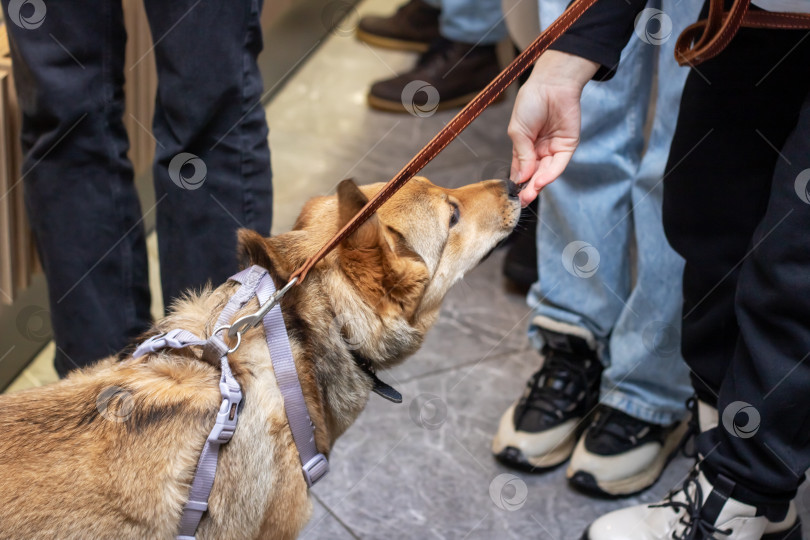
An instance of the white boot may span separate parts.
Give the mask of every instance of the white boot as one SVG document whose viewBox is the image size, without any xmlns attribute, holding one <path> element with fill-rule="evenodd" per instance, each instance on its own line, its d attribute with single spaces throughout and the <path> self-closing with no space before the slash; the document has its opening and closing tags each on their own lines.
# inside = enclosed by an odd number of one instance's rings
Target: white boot
<svg viewBox="0 0 810 540">
<path fill-rule="evenodd" d="M 777 522 L 768 522 L 761 540 L 802 540 L 802 535 L 801 524 L 796 508 L 795 501 L 791 501 L 787 514 L 784 520 Z M 701 400 L 697 400 L 697 411 L 700 433 L 717 427 L 719 423 L 718 409 Z"/>
<path fill-rule="evenodd" d="M 717 427 L 719 423 L 719 416 L 717 408 L 701 400 L 697 399 L 697 411 L 699 427 L 701 433 Z"/>
<path fill-rule="evenodd" d="M 668 540 L 672 539 L 689 540 L 760 540 L 768 524 L 767 518 L 757 515 L 756 508 L 731 498 L 728 494 L 733 486 L 728 480 L 718 479 L 717 485 L 725 484 L 722 488 L 713 486 L 696 467 L 678 491 L 672 492 L 659 504 L 634 506 L 606 514 L 592 523 L 583 536 L 583 540 Z"/>
</svg>

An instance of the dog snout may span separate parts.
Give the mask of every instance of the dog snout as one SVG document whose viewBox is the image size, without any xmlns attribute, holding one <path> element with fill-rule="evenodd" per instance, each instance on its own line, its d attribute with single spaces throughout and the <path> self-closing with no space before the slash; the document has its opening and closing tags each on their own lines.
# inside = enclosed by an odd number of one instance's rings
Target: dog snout
<svg viewBox="0 0 810 540">
<path fill-rule="evenodd" d="M 521 186 L 512 181 L 507 179 L 501 181 L 502 182 L 508 195 L 509 199 L 518 199 L 518 196 L 521 190 Z"/>
</svg>

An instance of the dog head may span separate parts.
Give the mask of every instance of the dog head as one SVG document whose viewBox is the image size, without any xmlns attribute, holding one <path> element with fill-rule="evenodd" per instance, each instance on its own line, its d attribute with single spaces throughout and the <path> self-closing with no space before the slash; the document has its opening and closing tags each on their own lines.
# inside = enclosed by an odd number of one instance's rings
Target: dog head
<svg viewBox="0 0 810 540">
<path fill-rule="evenodd" d="M 338 340 L 382 368 L 394 366 L 418 348 L 426 331 L 436 319 L 442 298 L 452 286 L 481 261 L 516 225 L 520 210 L 514 184 L 499 180 L 490 180 L 455 189 L 439 187 L 422 177 L 416 177 L 408 183 L 310 272 L 309 276 L 298 289 L 306 291 L 291 298 L 299 305 L 292 307 L 306 319 L 310 331 L 337 334 Z M 384 184 L 375 184 L 358 187 L 352 180 L 344 180 L 338 187 L 336 195 L 311 199 L 304 207 L 292 231 L 272 238 L 263 238 L 251 231 L 240 230 L 240 245 L 244 260 L 267 268 L 282 282 L 353 217 Z M 336 348 L 341 346 L 332 335 L 330 340 Z"/>
</svg>

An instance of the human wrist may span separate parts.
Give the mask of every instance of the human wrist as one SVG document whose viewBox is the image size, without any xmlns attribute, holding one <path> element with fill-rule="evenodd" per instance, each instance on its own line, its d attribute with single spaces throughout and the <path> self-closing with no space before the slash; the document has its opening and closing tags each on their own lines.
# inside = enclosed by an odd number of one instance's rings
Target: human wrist
<svg viewBox="0 0 810 540">
<path fill-rule="evenodd" d="M 555 50 L 547 50 L 536 62 L 528 83 L 570 87 L 581 92 L 585 85 L 596 73 L 601 65 L 597 63 L 577 55 Z"/>
</svg>

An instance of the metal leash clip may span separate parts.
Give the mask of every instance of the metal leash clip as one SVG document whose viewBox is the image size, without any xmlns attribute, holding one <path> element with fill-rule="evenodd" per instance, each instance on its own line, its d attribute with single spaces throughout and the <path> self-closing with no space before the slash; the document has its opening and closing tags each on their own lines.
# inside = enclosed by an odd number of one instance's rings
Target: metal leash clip
<svg viewBox="0 0 810 540">
<path fill-rule="evenodd" d="M 238 349 L 241 344 L 241 333 L 236 333 L 237 341 L 235 345 L 227 350 L 225 353 L 230 354 L 234 352 Z M 218 326 L 212 333 L 212 338 L 221 331 L 228 330 L 232 327 L 229 325 Z"/>
<path fill-rule="evenodd" d="M 293 285 L 298 281 L 298 276 L 291 280 L 282 288 L 275 292 L 256 312 L 242 317 L 237 320 L 228 327 L 228 336 L 232 338 L 235 337 L 241 341 L 241 335 L 247 330 L 256 326 L 261 323 L 265 315 L 278 304 L 280 300 Z"/>
</svg>

